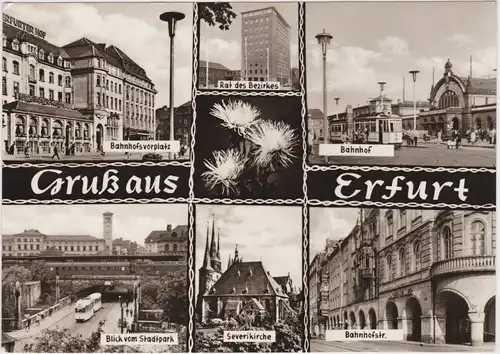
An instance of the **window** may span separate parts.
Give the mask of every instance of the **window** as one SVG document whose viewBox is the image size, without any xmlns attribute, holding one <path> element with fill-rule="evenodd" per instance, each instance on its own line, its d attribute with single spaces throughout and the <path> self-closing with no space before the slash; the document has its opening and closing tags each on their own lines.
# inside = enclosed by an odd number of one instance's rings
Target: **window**
<svg viewBox="0 0 500 354">
<path fill-rule="evenodd" d="M 7 69 L 7 59 L 3 57 L 3 71 L 5 72 L 9 71 Z"/>
<path fill-rule="evenodd" d="M 41 98 L 45 98 L 45 92 L 44 88 L 40 87 L 39 90 L 39 95 Z"/>
<path fill-rule="evenodd" d="M 49 98 L 50 100 L 54 100 L 54 90 L 50 89 L 49 90 Z"/>
<path fill-rule="evenodd" d="M 35 69 L 34 65 L 29 65 L 29 76 L 31 79 L 35 79 Z"/>
<path fill-rule="evenodd" d="M 451 90 L 446 90 L 441 96 L 438 103 L 439 109 L 445 109 L 451 107 L 460 107 L 458 95 L 455 92 Z"/>
<path fill-rule="evenodd" d="M 19 92 L 19 82 L 13 82 L 13 95 L 16 99 Z"/>
<path fill-rule="evenodd" d="M 19 50 L 19 43 L 17 39 L 14 39 L 12 42 L 12 49 L 15 50 Z"/>
<path fill-rule="evenodd" d="M 404 210 L 400 210 L 399 214 L 400 218 L 400 222 L 399 224 L 400 228 L 406 227 L 406 211 Z"/>
<path fill-rule="evenodd" d="M 402 276 L 406 275 L 406 265 L 405 252 L 404 248 L 401 248 L 399 251 L 399 275 Z"/>
<path fill-rule="evenodd" d="M 65 103 L 70 104 L 71 102 L 71 93 L 65 93 Z"/>
<path fill-rule="evenodd" d="M 45 74 L 43 69 L 40 69 L 39 72 L 39 80 L 42 82 L 46 81 L 45 80 Z"/>
<path fill-rule="evenodd" d="M 418 241 L 414 243 L 413 250 L 413 256 L 414 262 L 413 269 L 416 271 L 420 270 L 422 261 L 421 257 L 420 242 Z"/>
<path fill-rule="evenodd" d="M 51 52 L 48 56 L 48 59 L 49 63 L 53 63 L 54 61 L 54 56 Z"/>
<path fill-rule="evenodd" d="M 71 87 L 71 78 L 68 76 L 66 76 L 65 79 L 65 87 Z"/>
<path fill-rule="evenodd" d="M 448 259 L 453 257 L 453 246 L 452 233 L 449 227 L 445 226 L 442 230 L 441 236 L 442 238 L 442 246 L 441 259 Z"/>
<path fill-rule="evenodd" d="M 2 95 L 7 95 L 7 79 L 4 75 L 2 78 Z"/>
<path fill-rule="evenodd" d="M 58 86 L 62 86 L 63 79 L 62 75 L 58 75 Z"/>
<path fill-rule="evenodd" d="M 393 216 L 392 212 L 388 212 L 390 213 L 386 214 L 386 225 L 387 229 L 386 236 L 388 237 L 393 235 L 393 226 L 394 228 Z"/>
<path fill-rule="evenodd" d="M 472 222 L 470 229 L 472 245 L 472 254 L 476 256 L 483 255 L 485 254 L 485 224 L 481 221 L 477 220 L 477 221 Z"/>
<path fill-rule="evenodd" d="M 388 255 L 386 259 L 386 266 L 387 280 L 389 281 L 394 279 L 393 272 L 392 260 L 392 256 L 390 255 Z"/>
<path fill-rule="evenodd" d="M 57 65 L 60 66 L 62 66 L 63 62 L 62 58 L 60 57 L 58 57 L 57 61 Z"/>
<path fill-rule="evenodd" d="M 58 92 L 58 101 L 61 102 L 62 102 L 62 101 L 63 95 L 62 97 L 62 92 Z"/>
<path fill-rule="evenodd" d="M 7 42 L 7 39 L 5 34 L 3 34 L 3 46 L 6 46 Z"/>
<path fill-rule="evenodd" d="M 49 83 L 52 84 L 54 83 L 54 76 L 53 72 L 49 72 Z"/>
<path fill-rule="evenodd" d="M 29 95 L 31 96 L 35 96 L 35 86 L 33 85 L 29 85 Z"/>
<path fill-rule="evenodd" d="M 100 87 L 101 83 L 101 79 L 100 75 L 97 75 L 96 82 L 96 86 L 99 87 Z"/>
<path fill-rule="evenodd" d="M 100 106 L 101 104 L 101 98 L 100 93 L 97 93 L 97 105 Z"/>
<path fill-rule="evenodd" d="M 17 75 L 19 75 L 19 63 L 17 61 L 13 61 L 13 73 Z"/>
</svg>

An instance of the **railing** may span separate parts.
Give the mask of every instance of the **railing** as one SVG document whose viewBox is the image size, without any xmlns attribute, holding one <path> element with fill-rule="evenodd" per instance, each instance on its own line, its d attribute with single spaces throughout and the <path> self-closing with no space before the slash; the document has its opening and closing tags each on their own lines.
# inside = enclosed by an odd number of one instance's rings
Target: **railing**
<svg viewBox="0 0 500 354">
<path fill-rule="evenodd" d="M 444 260 L 434 263 L 431 267 L 431 276 L 433 277 L 451 273 L 488 271 L 486 272 L 495 272 L 496 268 L 496 256 L 492 255 L 487 255 L 485 256 L 470 256 L 454 258 Z"/>
<path fill-rule="evenodd" d="M 27 318 L 24 318 L 21 322 L 21 328 L 25 328 L 27 324 L 28 321 L 30 321 L 32 325 L 34 321 L 38 318 L 41 320 L 52 315 L 55 312 L 59 310 L 64 306 L 68 305 L 71 301 L 71 296 L 66 296 L 68 297 L 63 298 L 57 303 L 56 304 L 37 313 Z"/>
</svg>

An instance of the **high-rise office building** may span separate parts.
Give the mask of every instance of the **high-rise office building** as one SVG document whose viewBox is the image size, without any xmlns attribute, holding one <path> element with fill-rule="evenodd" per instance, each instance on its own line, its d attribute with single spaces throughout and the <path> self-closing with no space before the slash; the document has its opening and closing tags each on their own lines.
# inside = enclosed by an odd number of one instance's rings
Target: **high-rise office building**
<svg viewBox="0 0 500 354">
<path fill-rule="evenodd" d="M 268 7 L 262 9 L 244 12 L 242 12 L 242 79 L 250 81 L 278 81 L 283 85 L 289 83 L 291 79 L 290 34 L 291 29 L 289 25 L 277 10 L 273 7 Z"/>
</svg>

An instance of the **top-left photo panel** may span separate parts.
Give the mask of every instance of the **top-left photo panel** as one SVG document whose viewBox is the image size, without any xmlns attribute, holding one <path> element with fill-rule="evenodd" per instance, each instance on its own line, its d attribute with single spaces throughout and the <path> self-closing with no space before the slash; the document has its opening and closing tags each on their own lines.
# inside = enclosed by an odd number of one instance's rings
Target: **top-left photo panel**
<svg viewBox="0 0 500 354">
<path fill-rule="evenodd" d="M 2 144 L 2 160 L 7 161 L 126 161 L 188 160 L 190 153 L 190 134 L 192 119 L 191 91 L 192 73 L 192 49 L 193 3 L 9 3 L 3 7 Z"/>
</svg>

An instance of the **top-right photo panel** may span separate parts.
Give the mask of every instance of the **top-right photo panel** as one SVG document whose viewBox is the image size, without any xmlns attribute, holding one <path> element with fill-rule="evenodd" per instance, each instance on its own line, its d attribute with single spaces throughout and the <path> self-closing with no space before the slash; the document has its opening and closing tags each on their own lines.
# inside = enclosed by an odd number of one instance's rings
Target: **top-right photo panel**
<svg viewBox="0 0 500 354">
<path fill-rule="evenodd" d="M 464 167 L 495 167 L 497 47 L 496 4 L 492 2 L 324 2 L 306 4 L 307 88 L 309 164 Z M 479 21 L 463 21 L 472 14 Z"/>
</svg>

